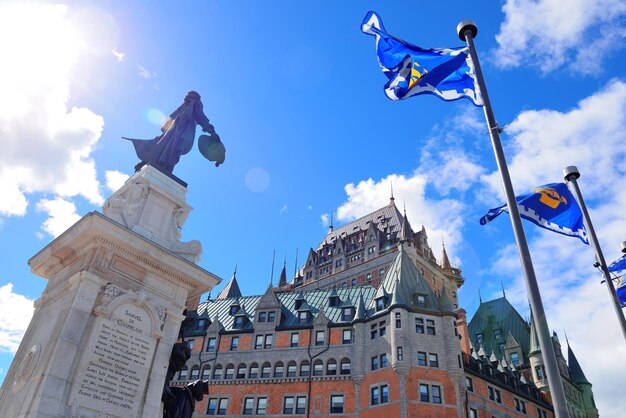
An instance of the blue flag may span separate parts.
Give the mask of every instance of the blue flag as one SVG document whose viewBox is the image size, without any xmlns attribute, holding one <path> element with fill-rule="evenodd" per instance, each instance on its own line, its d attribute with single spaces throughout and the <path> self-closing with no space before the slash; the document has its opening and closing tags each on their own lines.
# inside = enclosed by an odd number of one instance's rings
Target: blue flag
<svg viewBox="0 0 626 418">
<path fill-rule="evenodd" d="M 477 83 L 474 67 L 470 56 L 468 47 L 462 47 L 443 49 L 423 49 L 394 37 L 386 32 L 379 16 L 375 12 L 371 11 L 366 15 L 361 28 L 364 33 L 375 36 L 378 60 L 383 72 L 389 79 L 384 88 L 386 96 L 393 100 L 405 99 L 415 95 L 424 94 L 433 94 L 444 100 L 450 101 L 466 97 L 478 106 L 482 106 L 483 102 Z"/>
<path fill-rule="evenodd" d="M 543 228 L 566 235 L 577 237 L 588 245 L 587 233 L 583 221 L 581 209 L 565 183 L 552 183 L 535 188 L 530 192 L 516 197 L 521 217 L 530 221 Z M 509 208 L 505 205 L 489 210 L 487 214 L 480 219 L 481 226 L 487 224 Z"/>
<path fill-rule="evenodd" d="M 616 291 L 617 295 L 621 306 L 624 307 L 626 306 L 626 276 L 622 276 L 617 280 Z"/>
<path fill-rule="evenodd" d="M 621 271 L 626 270 L 626 255 L 625 255 L 620 258 L 614 261 L 608 266 L 608 270 L 615 273 Z"/>
</svg>

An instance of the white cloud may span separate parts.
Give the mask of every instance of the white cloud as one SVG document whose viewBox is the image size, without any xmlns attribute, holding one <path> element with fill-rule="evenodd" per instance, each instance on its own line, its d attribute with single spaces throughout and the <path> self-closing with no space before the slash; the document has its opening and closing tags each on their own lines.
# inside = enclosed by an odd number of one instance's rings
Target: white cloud
<svg viewBox="0 0 626 418">
<path fill-rule="evenodd" d="M 113 48 L 112 53 L 118 62 L 123 62 L 126 58 L 126 54 L 122 52 L 120 52 Z"/>
<path fill-rule="evenodd" d="M 604 56 L 623 48 L 626 35 L 626 26 L 623 21 L 626 14 L 626 4 L 621 0 L 507 0 L 502 8 L 505 18 L 496 37 L 499 46 L 496 52 L 496 63 L 503 67 L 525 67 L 538 65 L 543 72 L 549 72 L 569 62 L 571 70 L 580 73 L 592 73 L 601 70 Z"/>
<path fill-rule="evenodd" d="M 25 215 L 28 205 L 28 194 L 39 192 L 50 193 L 66 198 L 81 196 L 93 204 L 99 205 L 103 202 L 96 174 L 95 163 L 91 156 L 103 129 L 103 119 L 88 109 L 75 107 L 68 109 L 69 91 L 69 81 L 81 53 L 80 35 L 69 19 L 67 7 L 26 3 L 0 5 L 0 38 L 12 41 L 0 43 L 0 53 L 4 57 L 0 72 L 0 127 L 3 148 L 0 156 L 0 191 L 4 197 L 0 201 L 0 215 L 8 216 Z"/>
<path fill-rule="evenodd" d="M 24 334 L 28 326 L 34 310 L 33 301 L 22 295 L 13 292 L 13 284 L 9 283 L 0 287 L 0 306 L 3 306 L 0 310 L 0 351 L 3 352 L 15 353 Z"/>
<path fill-rule="evenodd" d="M 126 174 L 116 170 L 106 170 L 105 173 L 106 184 L 108 189 L 114 192 L 120 189 L 123 185 L 129 178 L 130 176 Z"/>
<path fill-rule="evenodd" d="M 42 225 L 42 229 L 53 237 L 57 237 L 69 227 L 82 218 L 76 213 L 76 206 L 71 202 L 58 197 L 53 200 L 43 199 L 37 203 L 37 209 L 46 212 L 49 217 Z"/>
<path fill-rule="evenodd" d="M 345 190 L 348 196 L 347 200 L 337 210 L 337 218 L 342 221 L 350 221 L 370 213 L 379 208 L 389 199 L 391 182 L 393 185 L 395 203 L 401 207 L 406 206 L 407 215 L 414 231 L 420 230 L 421 225 L 426 225 L 428 237 L 444 237 L 449 253 L 454 253 L 456 247 L 461 241 L 461 234 L 460 230 L 464 224 L 463 210 L 465 205 L 458 200 L 448 199 L 433 200 L 427 197 L 425 190 L 428 183 L 428 176 L 417 172 L 408 177 L 402 175 L 392 174 L 377 182 L 370 178 L 355 185 L 351 183 L 345 186 Z"/>
<path fill-rule="evenodd" d="M 320 219 L 323 227 L 329 227 L 330 223 L 330 215 L 326 213 L 325 213 L 320 216 Z"/>
<path fill-rule="evenodd" d="M 143 78 L 148 79 L 152 78 L 157 75 L 156 74 L 156 73 L 151 71 L 140 65 L 137 66 L 138 70 L 138 75 Z"/>
<path fill-rule="evenodd" d="M 285 204 L 280 210 L 280 214 L 282 215 L 288 212 L 288 206 Z"/>
</svg>

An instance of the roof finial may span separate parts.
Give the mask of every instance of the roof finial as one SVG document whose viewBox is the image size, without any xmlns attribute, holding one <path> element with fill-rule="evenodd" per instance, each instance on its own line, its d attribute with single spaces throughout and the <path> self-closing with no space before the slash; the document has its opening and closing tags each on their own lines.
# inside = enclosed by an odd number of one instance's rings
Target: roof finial
<svg viewBox="0 0 626 418">
<path fill-rule="evenodd" d="M 298 248 L 296 248 L 295 262 L 294 265 L 294 277 L 296 276 L 297 272 L 298 253 Z"/>
<path fill-rule="evenodd" d="M 390 186 L 391 192 L 390 201 L 390 205 L 394 205 L 394 200 L 395 200 L 393 192 L 393 182 L 390 178 Z"/>
<path fill-rule="evenodd" d="M 501 284 L 503 296 L 505 299 L 506 297 L 505 291 L 502 279 L 501 281 Z"/>
<path fill-rule="evenodd" d="M 271 273 L 269 285 L 271 286 L 269 287 L 273 287 L 273 278 L 274 270 L 275 254 L 275 250 L 273 251 L 272 262 Z"/>
<path fill-rule="evenodd" d="M 332 232 L 334 230 L 333 221 L 333 215 L 334 215 L 333 211 L 331 211 L 330 218 L 329 232 Z"/>
<path fill-rule="evenodd" d="M 482 305 L 482 299 L 481 295 L 480 288 L 478 289 L 479 299 L 479 300 Z"/>
<path fill-rule="evenodd" d="M 233 277 L 236 277 L 237 267 L 237 263 L 236 263 L 233 274 Z"/>
</svg>

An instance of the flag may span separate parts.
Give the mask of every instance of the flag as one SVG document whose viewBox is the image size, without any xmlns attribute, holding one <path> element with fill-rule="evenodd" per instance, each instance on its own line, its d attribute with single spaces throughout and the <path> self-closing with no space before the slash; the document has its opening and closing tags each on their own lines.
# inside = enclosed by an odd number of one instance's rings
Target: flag
<svg viewBox="0 0 626 418">
<path fill-rule="evenodd" d="M 626 270 L 626 255 L 625 255 L 611 263 L 608 267 L 608 271 L 616 273 L 621 271 Z"/>
<path fill-rule="evenodd" d="M 551 183 L 536 188 L 529 192 L 516 197 L 521 217 L 530 221 L 543 228 L 566 235 L 577 237 L 586 244 L 589 244 L 581 210 L 577 202 L 567 187 L 565 183 Z M 487 224 L 508 209 L 506 205 L 491 209 L 480 220 L 481 225 Z"/>
<path fill-rule="evenodd" d="M 616 291 L 621 307 L 626 307 L 626 276 L 622 276 L 617 280 Z"/>
<path fill-rule="evenodd" d="M 482 97 L 479 90 L 473 64 L 470 56 L 468 47 L 461 47 L 441 49 L 423 49 L 388 34 L 385 30 L 379 15 L 370 10 L 363 21 L 361 28 L 363 32 L 375 37 L 378 60 L 383 72 L 389 79 L 384 88 L 386 96 L 393 100 L 405 99 L 415 95 L 424 94 L 433 94 L 444 100 L 450 101 L 466 97 L 479 107 L 483 105 Z"/>
</svg>

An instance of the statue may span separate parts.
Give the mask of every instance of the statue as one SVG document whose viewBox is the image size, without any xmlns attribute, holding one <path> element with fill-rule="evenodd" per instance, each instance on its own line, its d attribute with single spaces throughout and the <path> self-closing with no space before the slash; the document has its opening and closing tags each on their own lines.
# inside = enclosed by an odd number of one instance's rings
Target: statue
<svg viewBox="0 0 626 418">
<path fill-rule="evenodd" d="M 170 389 L 175 397 L 175 402 L 170 404 L 164 405 L 163 418 L 191 418 L 195 408 L 195 403 L 202 400 L 205 394 L 208 394 L 208 381 L 197 380 L 183 387 L 174 387 Z"/>
<path fill-rule="evenodd" d="M 150 140 L 145 140 L 122 137 L 126 139 L 132 141 L 137 155 L 141 161 L 135 167 L 135 172 L 147 164 L 151 165 L 166 174 L 171 175 L 174 167 L 178 163 L 181 156 L 186 154 L 192 149 L 195 136 L 196 125 L 200 125 L 203 131 L 209 135 L 201 135 L 198 141 L 198 147 L 202 155 L 210 161 L 214 161 L 217 167 L 225 161 L 225 149 L 213 126 L 209 123 L 209 119 L 205 116 L 199 94 L 191 90 L 184 99 L 184 103 L 171 114 L 169 119 L 161 128 L 162 134 Z"/>
</svg>

